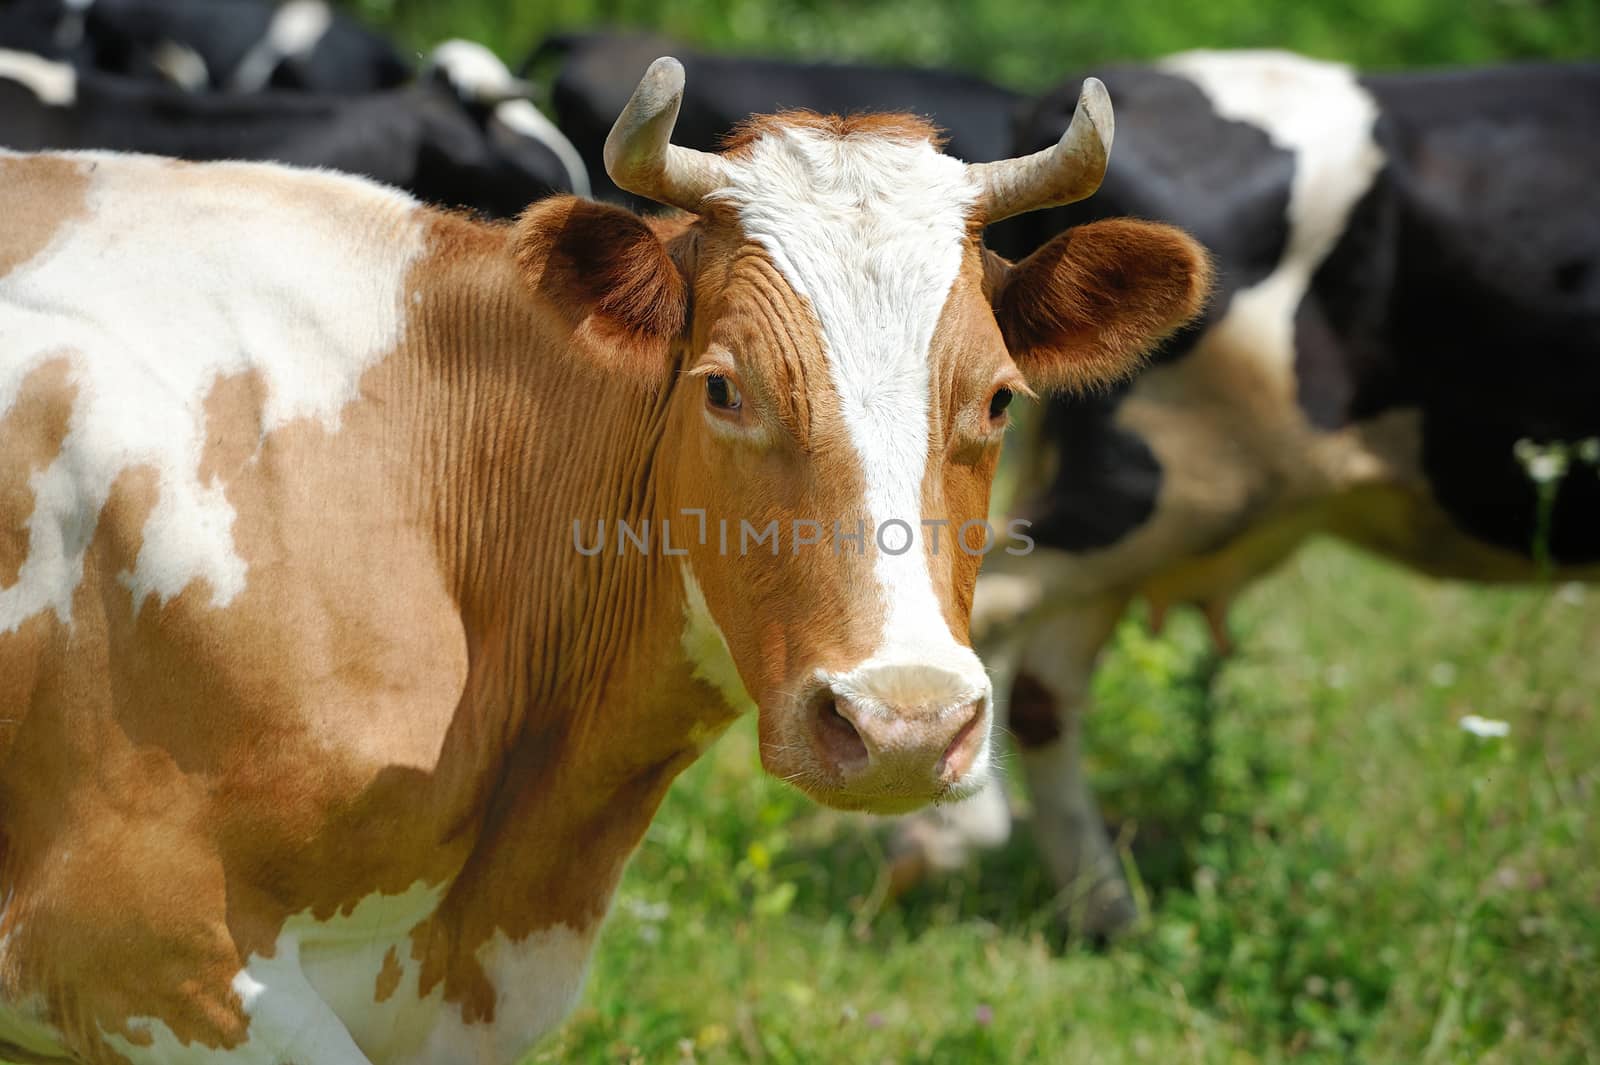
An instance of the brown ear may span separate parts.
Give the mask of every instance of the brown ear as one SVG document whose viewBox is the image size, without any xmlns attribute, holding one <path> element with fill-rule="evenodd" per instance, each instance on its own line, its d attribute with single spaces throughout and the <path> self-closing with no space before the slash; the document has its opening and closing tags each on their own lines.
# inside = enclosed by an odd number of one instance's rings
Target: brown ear
<svg viewBox="0 0 1600 1065">
<path fill-rule="evenodd" d="M 1031 386 L 1039 390 L 1090 389 L 1111 383 L 1136 371 L 1145 352 L 1201 311 L 1211 282 L 1211 266 L 1205 250 L 1191 237 L 1172 226 L 1114 218 L 1080 226 L 1062 233 L 1014 267 L 993 260 L 985 266 L 996 317 L 1013 359 Z"/>
<path fill-rule="evenodd" d="M 643 220 L 623 209 L 564 195 L 543 200 L 531 205 L 515 222 L 513 251 L 527 282 L 570 327 L 572 349 L 601 368 L 654 386 L 668 379 L 672 341 L 682 330 L 687 312 L 687 287 L 666 246 Z"/>
</svg>

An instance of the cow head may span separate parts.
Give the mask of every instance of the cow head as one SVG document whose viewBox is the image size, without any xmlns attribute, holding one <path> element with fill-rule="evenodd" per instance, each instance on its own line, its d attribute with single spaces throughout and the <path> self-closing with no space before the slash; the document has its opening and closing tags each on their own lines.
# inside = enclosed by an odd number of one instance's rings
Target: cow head
<svg viewBox="0 0 1600 1065">
<path fill-rule="evenodd" d="M 1122 221 L 1079 228 L 1014 266 L 982 248 L 982 226 L 1005 216 L 1088 196 L 1103 175 L 1111 132 L 1111 109 L 1099 82 L 1088 82 L 1077 120 L 1056 148 L 1025 159 L 971 166 L 940 153 L 932 129 L 907 115 L 838 119 L 795 113 L 752 121 L 717 155 L 670 144 L 683 86 L 682 67 L 666 58 L 651 66 L 607 141 L 607 169 L 620 187 L 690 212 L 695 220 L 653 227 L 618 209 L 565 198 L 535 206 L 519 223 L 520 254 L 561 270 L 581 346 L 611 369 L 667 391 L 654 482 L 688 555 L 679 561 L 687 609 L 685 642 L 702 676 L 757 703 L 764 766 L 829 804 L 885 812 L 972 794 L 987 776 L 992 687 L 966 636 L 971 599 L 983 548 L 1004 549 L 1006 530 L 986 530 L 988 497 L 1013 396 L 1047 389 L 1097 387 L 1128 373 L 1148 346 L 1196 313 L 1207 284 L 1206 258 L 1194 241 L 1167 227 Z"/>
</svg>

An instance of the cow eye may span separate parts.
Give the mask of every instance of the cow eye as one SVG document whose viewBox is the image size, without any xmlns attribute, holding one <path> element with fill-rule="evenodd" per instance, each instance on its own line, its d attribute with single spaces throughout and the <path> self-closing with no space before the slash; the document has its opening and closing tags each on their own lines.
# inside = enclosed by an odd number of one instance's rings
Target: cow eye
<svg viewBox="0 0 1600 1065">
<path fill-rule="evenodd" d="M 742 397 L 737 388 L 726 376 L 719 374 L 706 375 L 706 395 L 708 404 L 715 409 L 726 411 L 737 411 L 742 406 Z"/>
<path fill-rule="evenodd" d="M 1011 389 L 1002 387 L 995 392 L 990 401 L 989 408 L 989 416 L 991 420 L 997 420 L 1005 413 L 1013 398 L 1013 393 Z"/>
</svg>

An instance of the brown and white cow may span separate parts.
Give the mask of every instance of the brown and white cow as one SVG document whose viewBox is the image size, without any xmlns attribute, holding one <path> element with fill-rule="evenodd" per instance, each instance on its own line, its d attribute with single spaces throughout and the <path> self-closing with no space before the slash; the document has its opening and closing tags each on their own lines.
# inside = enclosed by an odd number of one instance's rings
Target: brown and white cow
<svg viewBox="0 0 1600 1065">
<path fill-rule="evenodd" d="M 1052 151 L 980 168 L 945 156 L 916 119 L 783 116 L 756 122 L 720 156 L 670 146 L 683 72 L 663 59 L 648 72 L 613 133 L 609 169 L 621 185 L 693 216 L 649 224 L 619 209 L 570 198 L 543 201 L 504 228 L 440 212 L 361 179 L 254 164 L 195 164 L 108 154 L 0 155 L 0 718 L 0 1056 L 28 1061 L 331 1064 L 512 1062 L 572 1004 L 616 880 L 669 783 L 745 705 L 758 705 L 763 764 L 827 804 L 882 812 L 964 797 L 986 781 L 991 686 L 965 638 L 978 557 L 934 544 L 922 522 L 982 520 L 1012 392 L 1106 382 L 1197 309 L 1208 280 L 1204 253 L 1178 230 L 1127 221 L 1075 230 L 1015 267 L 982 248 L 985 222 L 1091 193 L 1103 170 L 1112 127 L 1103 88 L 1089 82 L 1081 119 Z M 783 551 L 722 549 L 720 522 L 782 526 Z M 799 543 L 795 522 L 870 530 L 842 548 Z M 879 549 L 873 529 L 904 522 L 910 550 Z M 600 521 L 654 535 L 592 545 Z"/>
</svg>

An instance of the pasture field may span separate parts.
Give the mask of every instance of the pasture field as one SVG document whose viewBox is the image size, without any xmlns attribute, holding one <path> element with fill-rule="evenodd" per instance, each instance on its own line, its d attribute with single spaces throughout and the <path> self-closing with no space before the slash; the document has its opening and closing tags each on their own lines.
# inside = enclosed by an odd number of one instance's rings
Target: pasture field
<svg viewBox="0 0 1600 1065">
<path fill-rule="evenodd" d="M 751 720 L 741 722 L 675 785 L 624 880 L 579 1010 L 531 1062 L 1012 1063 L 1600 1063 L 1600 590 L 1483 588 L 1426 581 L 1332 544 L 1317 544 L 1243 598 L 1232 613 L 1238 653 L 1219 662 L 1198 620 L 1177 615 L 1159 640 L 1130 620 L 1098 678 L 1099 707 L 1089 722 L 1090 766 L 1146 897 L 1150 914 L 1139 931 L 1106 949 L 1064 934 L 1026 828 L 970 874 L 920 888 L 896 905 L 883 900 L 884 823 L 822 810 L 759 772 Z M 1458 724 L 1469 713 L 1509 723 L 1504 739 L 1478 739 Z"/>
</svg>

